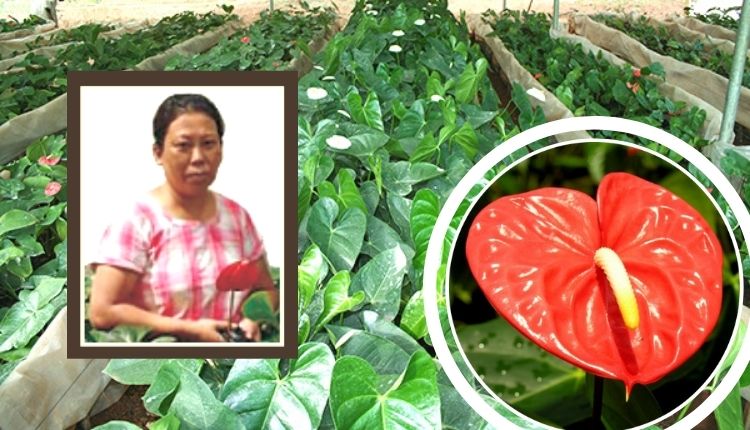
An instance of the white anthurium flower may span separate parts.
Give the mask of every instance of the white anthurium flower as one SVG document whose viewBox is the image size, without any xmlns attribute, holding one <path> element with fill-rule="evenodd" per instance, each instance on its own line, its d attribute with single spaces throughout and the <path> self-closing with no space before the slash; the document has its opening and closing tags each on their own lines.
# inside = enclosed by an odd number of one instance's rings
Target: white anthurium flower
<svg viewBox="0 0 750 430">
<path fill-rule="evenodd" d="M 545 94 L 540 90 L 536 88 L 531 88 L 526 91 L 528 95 L 536 99 L 541 102 L 545 102 L 546 100 Z"/>
<path fill-rule="evenodd" d="M 328 75 L 323 77 L 322 76 L 321 80 L 326 81 L 330 81 L 335 80 L 335 76 Z"/>
<path fill-rule="evenodd" d="M 444 98 L 438 94 L 435 94 L 431 96 L 430 99 L 432 102 L 439 102 L 444 100 Z"/>
<path fill-rule="evenodd" d="M 372 10 L 368 10 L 366 13 L 371 15 L 374 16 L 378 15 L 378 11 L 373 9 Z"/>
<path fill-rule="evenodd" d="M 392 45 L 389 47 L 389 51 L 394 53 L 398 53 L 402 51 L 402 47 L 398 45 Z"/>
<path fill-rule="evenodd" d="M 420 19 L 415 20 L 414 23 L 415 25 L 420 26 L 424 25 L 426 22 L 425 20 L 420 18 Z"/>
<path fill-rule="evenodd" d="M 327 145 L 334 149 L 343 150 L 350 148 L 352 144 L 350 140 L 344 136 L 338 135 L 333 135 L 325 140 Z"/>
<path fill-rule="evenodd" d="M 396 37 L 400 37 L 405 35 L 404 31 L 400 30 L 394 30 L 392 33 L 392 35 Z"/>
<path fill-rule="evenodd" d="M 337 114 L 338 113 L 345 117 L 349 119 L 351 119 L 351 117 L 349 113 L 347 111 L 343 110 L 337 110 Z"/>
<path fill-rule="evenodd" d="M 433 14 L 429 17 L 432 18 L 440 18 L 440 15 L 438 14 Z"/>
<path fill-rule="evenodd" d="M 309 88 L 308 88 L 306 93 L 308 98 L 312 100 L 317 100 L 325 98 L 328 94 L 326 90 L 322 88 L 316 87 L 311 87 Z"/>
<path fill-rule="evenodd" d="M 324 71 L 325 70 L 322 66 L 318 65 L 314 65 L 313 68 L 320 71 Z"/>
</svg>

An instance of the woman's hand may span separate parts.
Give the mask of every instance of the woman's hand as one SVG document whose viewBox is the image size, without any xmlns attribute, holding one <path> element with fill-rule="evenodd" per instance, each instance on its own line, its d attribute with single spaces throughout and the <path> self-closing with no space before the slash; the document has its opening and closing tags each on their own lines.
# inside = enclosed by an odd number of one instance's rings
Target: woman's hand
<svg viewBox="0 0 750 430">
<path fill-rule="evenodd" d="M 228 325 L 227 321 L 223 321 L 211 319 L 198 319 L 200 320 L 185 321 L 184 333 L 190 340 L 200 342 L 223 342 L 225 340 L 218 330 L 223 329 L 227 329 Z"/>
<path fill-rule="evenodd" d="M 239 326 L 243 331 L 246 338 L 258 342 L 261 340 L 261 332 L 259 324 L 252 320 L 247 318 L 244 318 L 240 321 Z"/>
</svg>

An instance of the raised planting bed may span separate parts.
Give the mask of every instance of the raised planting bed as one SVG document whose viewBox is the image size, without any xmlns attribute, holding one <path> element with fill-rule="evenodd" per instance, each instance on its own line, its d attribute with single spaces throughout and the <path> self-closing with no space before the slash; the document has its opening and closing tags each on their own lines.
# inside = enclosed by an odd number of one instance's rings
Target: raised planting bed
<svg viewBox="0 0 750 430">
<path fill-rule="evenodd" d="M 20 30 L 32 30 L 42 25 L 48 24 L 48 21 L 36 15 L 32 15 L 22 21 L 21 21 L 11 16 L 7 17 L 10 19 L 2 18 L 0 20 L 0 34 L 13 33 L 17 32 Z"/>
<path fill-rule="evenodd" d="M 303 56 L 310 56 L 322 48 L 336 30 L 336 15 L 332 9 L 311 8 L 307 5 L 301 10 L 285 10 L 277 9 L 272 12 L 263 11 L 258 19 L 248 27 L 238 31 L 230 37 L 222 40 L 215 46 L 206 52 L 190 56 L 176 56 L 167 63 L 165 70 L 206 70 L 210 71 L 231 70 L 298 70 L 305 73 L 310 67 L 308 59 L 306 71 L 300 63 Z"/>
<path fill-rule="evenodd" d="M 89 43 L 71 45 L 55 55 L 53 59 L 40 55 L 29 54 L 11 70 L 0 72 L 0 136 L 0 162 L 7 162 L 23 151 L 28 144 L 41 137 L 64 130 L 67 125 L 66 73 L 70 70 L 161 70 L 169 59 L 176 55 L 206 50 L 223 37 L 234 32 L 238 23 L 236 16 L 230 14 L 232 8 L 227 8 L 224 14 L 209 13 L 201 16 L 188 12 L 165 18 L 152 27 L 124 34 L 117 38 L 98 37 Z"/>
<path fill-rule="evenodd" d="M 67 152 L 64 138 L 60 136 L 49 136 L 29 146 L 24 156 L 0 169 L 0 383 L 29 352 L 39 334 L 60 308 L 65 305 L 67 295 L 64 288 L 67 278 L 67 224 L 66 220 L 67 194 Z"/>
<path fill-rule="evenodd" d="M 595 20 L 620 31 L 632 37 L 650 49 L 660 54 L 669 56 L 683 62 L 710 70 L 728 79 L 734 53 L 723 49 L 718 49 L 712 41 L 706 37 L 696 40 L 679 40 L 674 30 L 663 24 L 642 15 L 637 17 L 606 15 L 593 15 Z M 750 59 L 745 59 L 745 70 L 742 77 L 742 85 L 750 89 Z"/>
<path fill-rule="evenodd" d="M 7 59 L 25 52 L 46 46 L 54 46 L 76 41 L 95 40 L 98 34 L 114 29 L 114 26 L 98 24 L 86 24 L 69 30 L 60 29 L 37 35 L 33 35 L 7 41 L 0 41 L 0 60 Z"/>
<path fill-rule="evenodd" d="M 616 116 L 637 120 L 668 131 L 699 149 L 707 145 L 710 134 L 717 134 L 720 117 L 714 112 L 711 128 L 704 135 L 705 110 L 662 96 L 659 86 L 663 72 L 658 64 L 638 69 L 621 62 L 613 64 L 614 58 L 605 58 L 607 53 L 587 51 L 582 43 L 576 43 L 560 38 L 552 38 L 549 33 L 550 17 L 541 13 L 530 13 L 507 10 L 499 14 L 489 11 L 483 17 L 493 32 L 483 37 L 496 36 L 527 71 L 556 98 L 576 116 L 590 115 Z M 602 137 L 631 138 L 610 133 L 594 133 Z M 483 28 L 479 31 L 484 34 L 489 29 Z"/>
<path fill-rule="evenodd" d="M 106 39 L 97 37 L 83 44 L 71 46 L 57 56 L 53 62 L 42 56 L 27 56 L 24 62 L 17 64 L 18 68 L 23 69 L 21 74 L 6 72 L 3 76 L 0 92 L 3 96 L 0 100 L 0 125 L 13 117 L 32 110 L 45 104 L 66 91 L 66 74 L 68 70 L 124 70 L 135 66 L 142 61 L 196 35 L 220 26 L 232 19 L 233 15 L 209 13 L 204 15 L 197 15 L 191 12 L 185 12 L 178 15 L 165 18 L 152 27 L 122 36 L 116 39 Z"/>
<path fill-rule="evenodd" d="M 732 13 L 738 13 L 740 6 L 726 8 L 714 7 L 710 8 L 704 13 L 697 13 L 692 10 L 687 10 L 689 16 L 704 23 L 712 25 L 719 26 L 732 31 L 736 33 L 738 30 L 739 22 Z"/>
<path fill-rule="evenodd" d="M 645 67 L 653 63 L 662 64 L 665 74 L 666 81 L 702 99 L 719 110 L 723 110 L 728 86 L 728 79 L 708 69 L 683 62 L 668 55 L 663 55 L 645 46 L 637 40 L 622 32 L 595 21 L 584 15 L 574 15 L 569 22 L 569 30 L 588 39 L 596 45 L 627 61 L 636 67 Z M 750 128 L 750 88 L 740 87 L 740 97 L 736 122 L 746 128 Z"/>
</svg>

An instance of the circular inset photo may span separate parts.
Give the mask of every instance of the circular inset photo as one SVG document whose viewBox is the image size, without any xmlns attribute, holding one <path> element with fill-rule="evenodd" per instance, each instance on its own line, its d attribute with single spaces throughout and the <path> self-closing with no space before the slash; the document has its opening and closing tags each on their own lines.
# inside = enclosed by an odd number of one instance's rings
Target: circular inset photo
<svg viewBox="0 0 750 430">
<path fill-rule="evenodd" d="M 666 158 L 634 145 L 593 141 L 548 147 L 512 167 L 484 191 L 466 217 L 458 233 L 448 271 L 449 312 L 458 343 L 477 384 L 521 414 L 548 426 L 569 429 L 626 429 L 654 422 L 695 406 L 697 393 L 714 388 L 722 374 L 733 333 L 738 325 L 742 296 L 736 244 L 728 230 L 726 217 L 703 188 Z"/>
</svg>

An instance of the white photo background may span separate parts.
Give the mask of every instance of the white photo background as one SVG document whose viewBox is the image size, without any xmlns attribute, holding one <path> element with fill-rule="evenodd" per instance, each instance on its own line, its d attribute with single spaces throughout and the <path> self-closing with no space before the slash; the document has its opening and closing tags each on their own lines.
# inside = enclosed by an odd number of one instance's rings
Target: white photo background
<svg viewBox="0 0 750 430">
<path fill-rule="evenodd" d="M 283 86 L 232 87 L 226 86 L 170 86 L 166 87 L 146 86 L 82 86 L 80 119 L 81 165 L 81 264 L 88 264 L 95 256 L 103 233 L 108 224 L 150 190 L 165 182 L 162 167 L 157 165 L 152 154 L 153 135 L 152 130 L 153 117 L 161 102 L 171 95 L 181 93 L 195 93 L 205 95 L 216 105 L 224 120 L 223 159 L 211 189 L 236 201 L 249 212 L 258 232 L 262 236 L 270 264 L 280 268 L 283 262 L 284 128 Z"/>
</svg>

